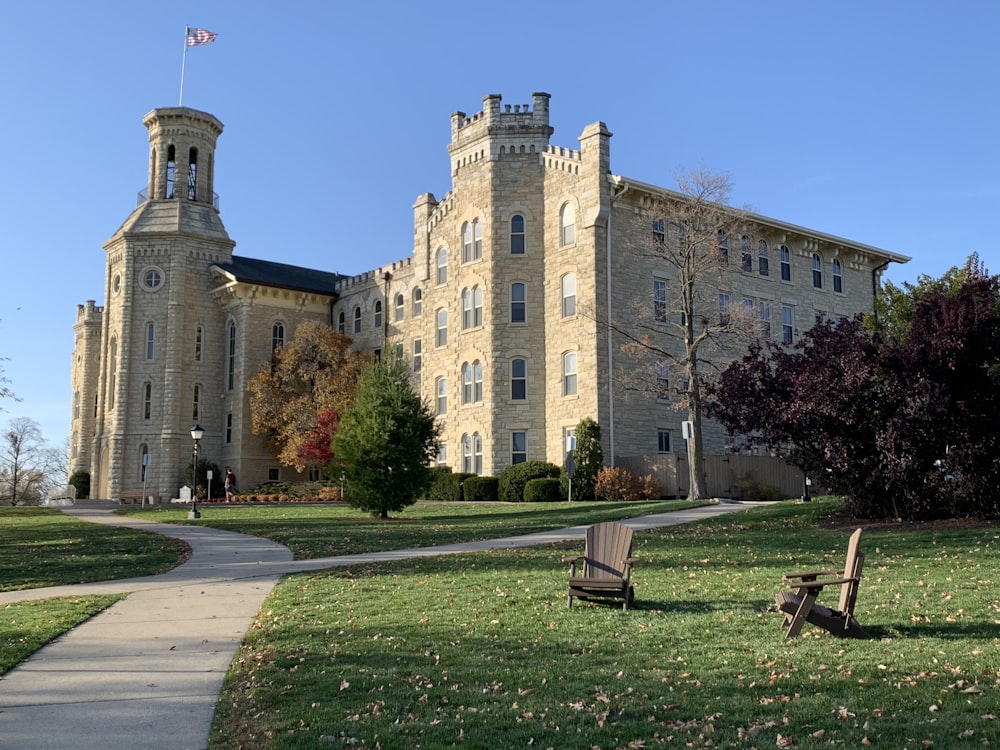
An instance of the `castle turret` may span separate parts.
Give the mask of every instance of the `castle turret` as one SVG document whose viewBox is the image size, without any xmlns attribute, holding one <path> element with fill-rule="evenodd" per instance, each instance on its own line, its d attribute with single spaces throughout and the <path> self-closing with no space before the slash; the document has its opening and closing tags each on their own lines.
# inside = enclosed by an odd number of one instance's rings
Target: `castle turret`
<svg viewBox="0 0 1000 750">
<path fill-rule="evenodd" d="M 483 111 L 470 117 L 463 112 L 455 112 L 451 118 L 451 143 L 448 148 L 451 155 L 453 176 L 463 166 L 485 160 L 495 161 L 502 153 L 542 153 L 548 145 L 553 129 L 549 124 L 549 93 L 537 92 L 532 95 L 532 105 L 501 105 L 502 97 L 498 93 L 483 97 Z"/>
</svg>

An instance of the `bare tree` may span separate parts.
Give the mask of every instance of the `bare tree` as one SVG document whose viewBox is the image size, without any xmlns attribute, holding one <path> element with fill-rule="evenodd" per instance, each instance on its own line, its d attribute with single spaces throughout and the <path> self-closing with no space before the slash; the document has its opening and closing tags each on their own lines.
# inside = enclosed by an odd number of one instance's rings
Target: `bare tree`
<svg viewBox="0 0 1000 750">
<path fill-rule="evenodd" d="M 637 202 L 627 250 L 637 256 L 641 267 L 653 271 L 652 303 L 642 293 L 620 318 L 609 322 L 611 329 L 625 340 L 621 349 L 634 357 L 636 366 L 628 376 L 627 388 L 679 396 L 678 408 L 686 411 L 686 418 L 693 426 L 690 448 L 688 499 L 700 499 L 708 495 L 704 477 L 703 406 L 703 383 L 706 368 L 718 371 L 761 325 L 756 312 L 733 300 L 732 277 L 749 252 L 740 245 L 747 233 L 749 210 L 730 207 L 731 184 L 727 175 L 692 169 L 678 175 L 678 191 L 643 195 Z M 730 257 L 730 246 L 740 249 L 741 257 Z"/>
<path fill-rule="evenodd" d="M 22 417 L 11 420 L 0 444 L 0 490 L 11 506 L 37 504 L 43 499 L 54 469 L 52 462 L 55 458 L 54 450 L 47 446 L 38 424 L 29 418 Z"/>
</svg>

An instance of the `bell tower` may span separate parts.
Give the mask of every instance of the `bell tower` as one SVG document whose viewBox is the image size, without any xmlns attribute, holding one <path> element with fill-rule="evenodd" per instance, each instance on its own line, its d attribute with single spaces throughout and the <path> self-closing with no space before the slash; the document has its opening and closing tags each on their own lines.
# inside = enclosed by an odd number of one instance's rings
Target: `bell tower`
<svg viewBox="0 0 1000 750">
<path fill-rule="evenodd" d="M 92 424 L 79 426 L 94 435 L 90 460 L 92 486 L 97 496 L 114 499 L 144 492 L 164 498 L 175 497 L 191 461 L 190 427 L 197 422 L 206 430 L 202 446 L 205 455 L 218 455 L 223 427 L 221 401 L 206 396 L 221 393 L 221 341 L 227 313 L 213 294 L 212 264 L 231 263 L 234 244 L 221 221 L 214 185 L 216 144 L 224 126 L 214 115 L 184 107 L 154 109 L 142 119 L 150 137 L 147 182 L 137 206 L 104 246 L 106 257 L 105 305 L 101 318 L 102 329 L 97 392 Z"/>
<path fill-rule="evenodd" d="M 155 109 L 142 120 L 149 131 L 150 147 L 148 194 L 152 200 L 179 199 L 214 205 L 214 159 L 216 142 L 223 129 L 222 123 L 212 115 L 183 107 Z"/>
</svg>

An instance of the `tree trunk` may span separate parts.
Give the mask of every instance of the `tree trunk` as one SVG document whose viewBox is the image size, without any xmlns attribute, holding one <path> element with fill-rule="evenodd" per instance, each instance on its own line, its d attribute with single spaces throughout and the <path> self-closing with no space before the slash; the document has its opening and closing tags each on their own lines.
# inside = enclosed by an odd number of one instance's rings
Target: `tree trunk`
<svg viewBox="0 0 1000 750">
<path fill-rule="evenodd" d="M 708 494 L 705 481 L 704 462 L 704 452 L 702 430 L 702 407 L 696 355 L 689 357 L 688 375 L 689 379 L 688 402 L 688 419 L 692 424 L 692 436 L 690 440 L 690 446 L 688 467 L 689 471 L 689 485 L 688 500 L 698 500 L 706 498 Z"/>
</svg>

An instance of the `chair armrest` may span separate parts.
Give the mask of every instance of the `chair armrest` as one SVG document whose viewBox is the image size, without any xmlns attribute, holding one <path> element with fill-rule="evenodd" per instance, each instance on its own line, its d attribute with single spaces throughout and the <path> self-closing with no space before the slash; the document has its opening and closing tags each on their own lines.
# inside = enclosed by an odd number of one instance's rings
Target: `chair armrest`
<svg viewBox="0 0 1000 750">
<path fill-rule="evenodd" d="M 577 562 L 581 560 L 585 559 L 585 556 L 579 555 L 581 556 L 571 556 L 563 557 L 561 561 L 564 563 Z"/>
<path fill-rule="evenodd" d="M 819 576 L 839 574 L 843 573 L 843 569 L 836 569 L 832 570 L 824 570 L 805 572 L 787 573 L 782 575 L 785 580 L 798 578 L 810 580 L 814 580 Z"/>
<path fill-rule="evenodd" d="M 638 559 L 633 557 L 629 557 L 622 561 L 623 565 L 628 566 L 630 566 L 634 564 L 638 561 Z"/>
<path fill-rule="evenodd" d="M 856 578 L 839 578 L 837 579 L 827 579 L 811 581 L 801 581 L 798 583 L 790 583 L 788 588 L 799 589 L 821 589 L 826 586 L 831 585 L 842 585 L 848 583 L 860 581 Z"/>
</svg>

